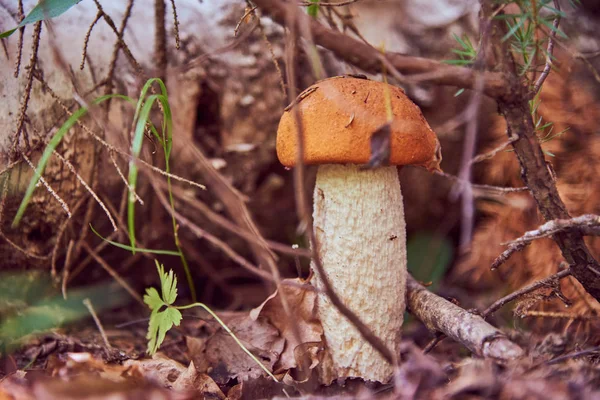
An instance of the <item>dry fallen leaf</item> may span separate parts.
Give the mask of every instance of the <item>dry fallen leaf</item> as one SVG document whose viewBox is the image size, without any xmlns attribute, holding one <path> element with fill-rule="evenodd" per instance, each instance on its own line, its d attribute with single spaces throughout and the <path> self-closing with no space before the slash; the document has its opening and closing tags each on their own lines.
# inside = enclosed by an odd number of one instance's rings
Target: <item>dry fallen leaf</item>
<svg viewBox="0 0 600 400">
<path fill-rule="evenodd" d="M 319 362 L 317 353 L 323 348 L 322 340 L 323 330 L 316 314 L 316 303 L 317 293 L 301 279 L 287 279 L 282 281 L 281 291 L 276 291 L 264 301 L 261 305 L 250 312 L 250 318 L 255 320 L 262 317 L 279 330 L 281 336 L 285 341 L 285 348 L 279 360 L 275 365 L 276 371 L 280 372 L 295 368 L 301 365 L 303 357 L 307 356 L 310 361 L 310 369 L 314 368 Z M 281 300 L 281 294 L 286 296 L 292 318 L 288 318 L 284 310 Z"/>
<path fill-rule="evenodd" d="M 207 322 L 210 333 L 204 337 L 186 337 L 186 341 L 190 358 L 194 363 L 198 371 L 209 374 L 218 384 L 225 384 L 230 380 L 236 378 L 241 381 L 262 376 L 265 372 L 235 342 L 231 336 L 226 332 L 214 321 Z M 223 320 L 239 339 L 268 369 L 272 370 L 275 363 L 280 357 L 284 346 L 284 339 L 280 337 L 279 332 L 263 318 L 252 320 L 245 313 L 236 315 L 222 316 Z"/>
<path fill-rule="evenodd" d="M 191 362 L 186 371 L 181 374 L 173 384 L 173 389 L 181 391 L 192 391 L 203 398 L 207 398 L 224 400 L 226 397 L 212 378 L 206 374 L 198 372 L 193 362 Z"/>
</svg>

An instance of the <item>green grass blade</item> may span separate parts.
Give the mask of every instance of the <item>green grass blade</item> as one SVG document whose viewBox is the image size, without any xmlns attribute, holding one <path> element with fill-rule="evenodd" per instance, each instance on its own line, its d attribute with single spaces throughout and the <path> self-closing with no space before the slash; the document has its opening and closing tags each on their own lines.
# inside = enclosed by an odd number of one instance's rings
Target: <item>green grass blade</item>
<svg viewBox="0 0 600 400">
<path fill-rule="evenodd" d="M 34 191 L 43 173 L 52 154 L 56 149 L 62 140 L 64 136 L 75 124 L 78 120 L 86 115 L 88 111 L 88 108 L 82 107 L 71 115 L 67 121 L 59 128 L 50 141 L 44 151 L 35 171 L 35 175 L 30 182 L 23 199 L 18 209 L 15 217 L 12 223 L 13 228 L 17 226 L 22 218 L 30 201 Z M 115 98 L 122 99 L 133 103 L 133 99 L 123 95 L 115 95 L 111 94 L 98 97 L 92 103 L 92 105 L 97 105 L 109 99 Z"/>
<path fill-rule="evenodd" d="M 113 241 L 106 238 L 101 235 L 95 230 L 90 223 L 90 228 L 94 234 L 96 234 L 99 238 L 108 243 L 116 247 L 126 250 L 131 251 L 135 250 L 144 253 L 175 256 L 179 256 L 181 254 L 177 251 L 166 250 L 158 249 L 153 249 L 137 248 L 139 247 L 133 248 L 128 245 Z"/>
<path fill-rule="evenodd" d="M 87 113 L 88 109 L 86 108 L 80 108 L 63 124 L 51 139 L 42 156 L 38 164 L 34 173 L 35 174 L 30 183 L 22 200 L 12 224 L 13 228 L 17 226 L 21 220 L 31 199 L 34 191 L 43 173 L 52 154 L 60 143 L 64 136 L 77 121 Z"/>
</svg>

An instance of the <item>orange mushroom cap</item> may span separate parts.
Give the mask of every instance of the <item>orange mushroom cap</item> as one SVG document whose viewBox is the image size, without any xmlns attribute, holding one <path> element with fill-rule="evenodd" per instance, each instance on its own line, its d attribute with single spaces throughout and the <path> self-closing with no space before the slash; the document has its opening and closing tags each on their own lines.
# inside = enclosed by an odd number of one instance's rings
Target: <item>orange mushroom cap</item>
<svg viewBox="0 0 600 400">
<path fill-rule="evenodd" d="M 304 163 L 309 164 L 368 164 L 371 155 L 370 146 L 371 135 L 387 122 L 386 103 L 386 85 L 389 90 L 393 119 L 390 125 L 390 154 L 389 161 L 391 165 L 419 165 L 431 170 L 440 170 L 441 154 L 439 141 L 423 116 L 419 108 L 407 97 L 402 89 L 380 82 L 347 76 L 326 79 L 318 82 L 301 93 L 296 100 L 304 134 Z M 287 167 L 295 167 L 297 154 L 297 136 L 296 123 L 293 110 L 289 106 L 281 117 L 277 135 L 276 150 L 280 162 Z"/>
</svg>

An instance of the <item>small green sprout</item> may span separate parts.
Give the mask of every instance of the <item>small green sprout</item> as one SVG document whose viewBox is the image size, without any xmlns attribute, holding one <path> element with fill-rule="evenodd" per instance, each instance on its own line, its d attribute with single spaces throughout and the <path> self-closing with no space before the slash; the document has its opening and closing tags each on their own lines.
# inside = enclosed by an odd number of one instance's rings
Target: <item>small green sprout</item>
<svg viewBox="0 0 600 400">
<path fill-rule="evenodd" d="M 148 353 L 152 355 L 156 352 L 164 340 L 167 332 L 174 326 L 179 326 L 182 318 L 181 312 L 172 305 L 177 297 L 177 280 L 172 270 L 167 274 L 164 270 L 163 266 L 156 262 L 161 284 L 161 296 L 155 288 L 148 288 L 143 299 L 152 311 L 149 322 L 148 332 L 146 338 L 149 340 L 148 345 Z"/>
<path fill-rule="evenodd" d="M 232 338 L 244 352 L 250 356 L 265 372 L 269 376 L 275 381 L 278 382 L 277 378 L 246 348 L 230 329 L 209 307 L 202 303 L 194 303 L 183 306 L 175 306 L 174 303 L 177 297 L 177 277 L 171 269 L 167 274 L 164 270 L 164 266 L 155 261 L 160 279 L 161 294 L 154 288 L 148 288 L 143 300 L 149 307 L 152 310 L 149 322 L 148 332 L 146 337 L 148 340 L 148 347 L 147 352 L 151 355 L 155 354 L 163 342 L 168 331 L 174 326 L 179 326 L 183 317 L 180 310 L 196 307 L 201 307 L 211 315 Z"/>
</svg>

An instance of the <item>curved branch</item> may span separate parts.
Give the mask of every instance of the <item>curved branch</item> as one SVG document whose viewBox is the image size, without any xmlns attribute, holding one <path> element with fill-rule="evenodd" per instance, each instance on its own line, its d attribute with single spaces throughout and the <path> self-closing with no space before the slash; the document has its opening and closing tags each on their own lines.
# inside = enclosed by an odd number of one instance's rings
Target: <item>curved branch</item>
<svg viewBox="0 0 600 400">
<path fill-rule="evenodd" d="M 295 12 L 299 25 L 305 24 L 309 26 L 315 43 L 328 49 L 341 59 L 360 68 L 366 72 L 377 73 L 381 72 L 381 51 L 361 41 L 352 38 L 343 33 L 327 28 L 316 20 L 302 12 Z M 407 81 L 427 81 L 435 84 L 452 86 L 473 89 L 475 85 L 475 73 L 472 69 L 445 64 L 437 61 L 419 57 L 406 56 L 398 53 L 388 52 L 384 57 L 397 71 L 407 75 Z M 284 2 L 280 0 L 252 0 L 256 5 L 266 14 L 279 24 L 285 25 L 293 11 L 292 7 L 297 7 L 296 3 Z M 501 73 L 491 72 L 483 72 L 484 87 L 483 92 L 487 95 L 494 98 L 500 98 L 507 95 L 506 81 Z"/>
</svg>

